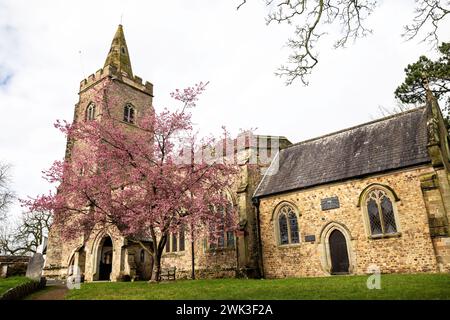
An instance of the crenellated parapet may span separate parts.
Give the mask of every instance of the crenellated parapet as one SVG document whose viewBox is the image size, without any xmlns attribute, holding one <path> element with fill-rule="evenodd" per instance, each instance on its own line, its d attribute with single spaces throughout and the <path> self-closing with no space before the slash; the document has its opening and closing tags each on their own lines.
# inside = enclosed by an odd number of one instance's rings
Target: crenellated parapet
<svg viewBox="0 0 450 320">
<path fill-rule="evenodd" d="M 106 77 L 110 77 L 111 79 L 120 81 L 128 85 L 146 93 L 153 96 L 153 84 L 147 81 L 143 82 L 142 78 L 134 75 L 132 79 L 124 72 L 119 72 L 113 65 L 109 65 L 105 67 L 98 70 L 84 79 L 80 83 L 80 93 L 86 90 L 94 85 L 98 83 Z"/>
</svg>

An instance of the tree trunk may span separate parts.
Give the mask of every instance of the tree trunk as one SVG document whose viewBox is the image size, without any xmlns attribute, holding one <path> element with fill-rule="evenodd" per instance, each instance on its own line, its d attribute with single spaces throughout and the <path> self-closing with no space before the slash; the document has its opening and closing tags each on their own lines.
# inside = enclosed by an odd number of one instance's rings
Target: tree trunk
<svg viewBox="0 0 450 320">
<path fill-rule="evenodd" d="M 151 255 L 150 270 L 150 282 L 153 277 L 154 260 L 154 259 L 155 258 Z"/>
<path fill-rule="evenodd" d="M 161 261 L 162 251 L 161 251 L 157 249 L 154 256 L 153 266 L 152 275 L 152 281 L 160 282 L 161 266 Z"/>
<path fill-rule="evenodd" d="M 160 240 L 159 244 L 154 247 L 154 253 L 153 257 L 154 259 L 153 263 L 152 280 L 153 281 L 159 282 L 160 281 L 161 269 L 161 260 L 162 254 L 166 244 L 167 239 L 167 235 L 163 235 Z M 156 240 L 156 237 L 153 238 Z"/>
</svg>

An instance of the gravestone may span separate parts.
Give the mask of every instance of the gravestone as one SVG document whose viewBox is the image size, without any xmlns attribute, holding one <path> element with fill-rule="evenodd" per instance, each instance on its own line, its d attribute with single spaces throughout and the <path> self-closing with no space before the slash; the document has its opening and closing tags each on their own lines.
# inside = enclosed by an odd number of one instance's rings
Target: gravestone
<svg viewBox="0 0 450 320">
<path fill-rule="evenodd" d="M 45 260 L 42 254 L 40 253 L 35 253 L 29 262 L 28 265 L 26 273 L 26 277 L 30 278 L 31 279 L 39 281 L 41 278 L 43 268 Z"/>
<path fill-rule="evenodd" d="M 8 265 L 4 264 L 6 265 L 1 265 L 0 268 L 1 266 L 0 271 L 0 278 L 6 278 L 8 273 Z"/>
</svg>

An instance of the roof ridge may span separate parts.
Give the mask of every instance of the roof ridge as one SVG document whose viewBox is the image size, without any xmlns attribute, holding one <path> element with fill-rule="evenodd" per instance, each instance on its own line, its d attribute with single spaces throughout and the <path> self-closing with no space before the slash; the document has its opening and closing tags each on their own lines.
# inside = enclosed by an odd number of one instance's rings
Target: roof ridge
<svg viewBox="0 0 450 320">
<path fill-rule="evenodd" d="M 310 142 L 331 136 L 355 129 L 359 128 L 379 122 L 385 121 L 394 118 L 405 115 L 406 114 L 415 112 L 421 109 L 425 109 L 426 107 L 427 106 L 422 106 L 420 107 L 419 107 L 404 111 L 391 115 L 381 118 L 377 119 L 344 129 L 343 129 L 320 136 L 295 143 L 285 148 L 284 150 L 306 143 Z"/>
</svg>

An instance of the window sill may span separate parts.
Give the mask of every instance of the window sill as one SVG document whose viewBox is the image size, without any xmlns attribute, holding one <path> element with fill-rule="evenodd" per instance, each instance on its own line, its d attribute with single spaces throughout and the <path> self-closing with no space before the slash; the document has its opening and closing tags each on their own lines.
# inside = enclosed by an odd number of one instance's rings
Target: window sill
<svg viewBox="0 0 450 320">
<path fill-rule="evenodd" d="M 119 121 L 123 124 L 124 124 L 128 125 L 132 127 L 136 127 L 138 126 L 134 123 L 129 122 L 122 120 Z"/>
<path fill-rule="evenodd" d="M 386 234 L 372 235 L 367 238 L 373 240 L 379 239 L 392 238 L 401 237 L 401 232 L 395 232 L 397 233 Z"/>
<path fill-rule="evenodd" d="M 223 248 L 208 248 L 206 251 L 206 252 L 211 253 L 221 252 L 234 251 L 235 249 L 235 247 L 225 247 Z"/>
<path fill-rule="evenodd" d="M 283 245 L 278 244 L 277 247 L 280 249 L 287 249 L 292 248 L 299 247 L 303 244 L 301 243 L 294 243 L 292 244 L 281 244 Z"/>
<path fill-rule="evenodd" d="M 167 252 L 163 254 L 163 257 L 171 258 L 172 257 L 184 256 L 185 255 L 185 251 L 178 251 L 176 252 Z"/>
</svg>

